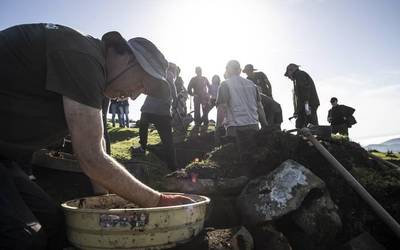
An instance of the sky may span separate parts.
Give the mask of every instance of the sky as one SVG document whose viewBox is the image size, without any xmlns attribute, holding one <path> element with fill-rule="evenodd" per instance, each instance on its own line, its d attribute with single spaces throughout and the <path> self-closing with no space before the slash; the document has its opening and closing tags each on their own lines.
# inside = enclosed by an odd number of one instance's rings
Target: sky
<svg viewBox="0 0 400 250">
<path fill-rule="evenodd" d="M 62 24 L 98 38 L 108 31 L 117 30 L 127 39 L 138 36 L 147 38 L 154 42 L 169 60 L 180 66 L 185 84 L 195 75 L 194 68 L 200 65 L 203 69 L 203 74 L 210 79 L 215 73 L 222 77 L 227 60 L 236 59 L 243 65 L 250 63 L 267 75 L 272 85 L 274 99 L 282 105 L 284 119 L 283 128 L 289 129 L 294 127 L 294 123 L 289 122 L 287 118 L 293 114 L 292 93 L 293 83 L 283 75 L 287 64 L 296 63 L 314 79 L 321 103 L 318 112 L 320 125 L 328 125 L 326 118 L 330 106 L 329 99 L 334 96 L 338 98 L 340 103 L 356 108 L 355 116 L 358 122 L 350 131 L 351 139 L 365 145 L 371 143 L 379 143 L 394 137 L 400 137 L 400 117 L 398 109 L 400 105 L 400 30 L 398 26 L 400 22 L 400 1 L 394 0 L 202 0 L 198 1 L 184 0 L 86 0 L 37 0 L 33 1 L 1 0 L 0 5 L 0 30 L 17 24 L 45 22 Z M 131 103 L 131 119 L 139 119 L 144 95 Z M 215 119 L 215 108 L 210 115 L 210 119 Z"/>
</svg>

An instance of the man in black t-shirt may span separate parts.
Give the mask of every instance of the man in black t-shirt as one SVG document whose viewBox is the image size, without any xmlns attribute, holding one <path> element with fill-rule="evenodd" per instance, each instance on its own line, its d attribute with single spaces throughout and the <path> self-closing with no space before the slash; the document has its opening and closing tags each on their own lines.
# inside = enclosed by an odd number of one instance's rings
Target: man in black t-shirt
<svg viewBox="0 0 400 250">
<path fill-rule="evenodd" d="M 143 38 L 134 38 L 127 41 L 117 32 L 106 33 L 100 40 L 85 36 L 68 27 L 52 24 L 28 24 L 11 27 L 0 32 L 0 114 L 8 120 L 0 122 L 0 249 L 44 249 L 47 245 L 47 249 L 57 249 L 61 247 L 52 245 L 52 240 L 62 226 L 62 220 L 58 208 L 42 190 L 32 182 L 13 164 L 14 160 L 30 159 L 32 152 L 46 146 L 70 133 L 75 155 L 82 169 L 95 183 L 143 207 L 161 206 L 191 202 L 188 197 L 164 195 L 143 184 L 129 173 L 117 162 L 106 154 L 103 142 L 103 126 L 101 109 L 104 96 L 111 98 L 137 97 L 141 92 L 159 98 L 169 98 L 169 89 L 165 79 L 165 72 L 168 64 L 161 52 L 149 41 Z"/>
</svg>

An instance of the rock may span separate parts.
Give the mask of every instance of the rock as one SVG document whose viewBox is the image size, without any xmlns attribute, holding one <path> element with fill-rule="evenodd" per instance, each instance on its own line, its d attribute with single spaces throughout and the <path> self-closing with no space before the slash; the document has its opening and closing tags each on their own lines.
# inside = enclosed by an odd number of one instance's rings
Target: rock
<svg viewBox="0 0 400 250">
<path fill-rule="evenodd" d="M 301 207 L 291 215 L 291 217 L 295 224 L 306 234 L 310 237 L 316 246 L 329 246 L 334 241 L 337 234 L 341 231 L 342 226 L 342 222 L 337 212 L 338 209 L 327 192 L 321 193 L 319 198 L 313 198 L 312 191 L 303 203 Z"/>
<path fill-rule="evenodd" d="M 223 178 L 215 179 L 199 178 L 194 174 L 189 178 L 180 178 L 176 176 L 168 176 L 163 184 L 164 189 L 168 191 L 199 194 L 206 195 L 222 194 L 227 195 L 234 195 L 239 194 L 242 189 L 247 183 L 249 179 L 245 176 L 241 176 L 236 178 Z"/>
<path fill-rule="evenodd" d="M 253 250 L 254 248 L 254 241 L 252 236 L 248 230 L 244 227 L 242 226 L 239 230 L 239 231 L 235 233 L 231 240 L 231 245 L 233 250 Z"/>
<path fill-rule="evenodd" d="M 298 163 L 292 160 L 287 160 L 268 175 L 260 177 L 249 182 L 240 195 L 237 200 L 237 205 L 242 215 L 243 220 L 250 224 L 256 224 L 276 219 L 297 209 L 311 190 L 316 189 L 324 190 L 325 186 L 324 182 L 310 171 Z"/>
<path fill-rule="evenodd" d="M 369 233 L 365 232 L 353 239 L 343 246 L 340 250 L 385 250 L 386 248 L 376 241 Z"/>
<path fill-rule="evenodd" d="M 251 231 L 254 241 L 255 249 L 270 250 L 291 250 L 292 248 L 287 238 L 282 233 L 278 231 L 270 224 L 266 224 L 265 226 L 252 228 Z"/>
<path fill-rule="evenodd" d="M 236 197 L 214 196 L 210 196 L 211 201 L 209 205 L 208 216 L 204 224 L 208 227 L 224 228 L 237 226 L 241 224 L 240 219 L 240 215 L 236 207 Z"/>
</svg>

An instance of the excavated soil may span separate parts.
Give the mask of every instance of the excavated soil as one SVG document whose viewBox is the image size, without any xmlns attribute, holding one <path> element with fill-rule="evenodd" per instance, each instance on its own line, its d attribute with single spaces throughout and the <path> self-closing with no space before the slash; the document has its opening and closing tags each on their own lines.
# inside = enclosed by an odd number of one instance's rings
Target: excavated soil
<svg viewBox="0 0 400 250">
<path fill-rule="evenodd" d="M 325 182 L 332 198 L 339 208 L 339 214 L 343 223 L 343 230 L 336 238 L 337 246 L 341 245 L 363 232 L 367 231 L 378 241 L 388 249 L 398 249 L 398 241 L 392 232 L 386 227 L 334 169 L 322 155 L 302 137 L 280 132 L 259 132 L 255 138 L 257 145 L 253 153 L 246 161 L 240 160 L 237 148 L 234 144 L 230 143 L 215 148 L 212 133 L 202 137 L 197 137 L 176 145 L 177 151 L 177 160 L 180 166 L 187 166 L 183 174 L 189 176 L 193 174 L 200 178 L 236 177 L 245 175 L 251 178 L 265 175 L 269 173 L 287 159 L 293 159 L 308 168 Z M 400 172 L 394 169 L 381 164 L 369 157 L 368 153 L 359 144 L 342 140 L 323 140 L 323 144 L 347 170 L 349 170 L 381 205 L 398 221 L 400 221 Z M 55 200 L 59 202 L 93 194 L 88 178 L 82 174 L 64 172 L 62 176 L 57 171 L 39 168 L 34 171 L 38 178 L 38 182 Z M 196 239 L 184 246 L 174 248 L 179 249 L 229 249 L 228 243 L 229 231 L 204 230 Z M 295 230 L 282 222 L 276 228 L 285 234 L 290 235 L 290 230 Z M 259 237 L 255 234 L 255 241 L 261 242 L 266 240 Z M 153 149 L 155 153 L 160 152 L 160 148 L 156 146 Z"/>
<path fill-rule="evenodd" d="M 398 242 L 394 234 L 381 222 L 364 201 L 359 197 L 321 154 L 306 140 L 299 136 L 281 132 L 260 132 L 256 135 L 257 147 L 249 159 L 245 161 L 240 161 L 238 152 L 234 144 L 227 144 L 215 149 L 201 160 L 190 163 L 186 168 L 185 174 L 189 176 L 194 173 L 200 178 L 237 177 L 243 175 L 253 178 L 269 173 L 287 159 L 293 159 L 308 168 L 325 182 L 334 202 L 338 205 L 343 224 L 343 230 L 337 237 L 338 245 L 342 244 L 366 230 L 388 249 L 397 249 Z M 343 140 L 330 140 L 321 141 L 325 147 L 370 193 L 396 220 L 400 222 L 400 171 L 381 164 L 375 160 L 370 158 L 368 152 L 356 143 Z M 282 230 L 289 230 L 283 225 Z"/>
</svg>

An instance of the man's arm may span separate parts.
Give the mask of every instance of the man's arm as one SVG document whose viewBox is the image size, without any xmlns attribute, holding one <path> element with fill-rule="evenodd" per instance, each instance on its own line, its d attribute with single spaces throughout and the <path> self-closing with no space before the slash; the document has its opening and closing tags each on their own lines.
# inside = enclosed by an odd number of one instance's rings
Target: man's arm
<svg viewBox="0 0 400 250">
<path fill-rule="evenodd" d="M 193 96 L 194 93 L 193 92 L 194 78 L 192 78 L 189 83 L 188 86 L 187 90 L 189 95 Z"/>
<path fill-rule="evenodd" d="M 265 112 L 262 103 L 261 95 L 257 88 L 255 88 L 256 92 L 257 111 L 258 115 L 259 121 L 261 124 L 262 128 L 264 128 L 268 126 L 268 121 L 267 123 Z"/>
<path fill-rule="evenodd" d="M 230 95 L 229 97 L 229 92 L 226 82 L 222 82 L 219 87 L 217 93 L 216 105 L 217 107 L 217 118 L 216 127 L 222 127 L 223 125 L 224 119 L 226 118 L 227 108 L 228 108 L 227 105 L 229 101 Z"/>
<path fill-rule="evenodd" d="M 90 107 L 77 102 L 66 97 L 63 97 L 65 117 L 72 137 L 72 142 L 75 155 L 78 160 L 83 171 L 94 181 L 114 193 L 128 200 L 133 202 L 142 207 L 153 207 L 158 205 L 160 200 L 160 193 L 143 184 L 133 176 L 116 161 L 106 154 L 104 147 L 102 146 L 103 126 L 101 116 L 101 110 Z"/>
<path fill-rule="evenodd" d="M 262 128 L 264 128 L 268 126 L 268 122 L 267 122 L 265 114 L 261 101 L 258 101 L 257 104 L 257 110 L 259 118 L 259 120 L 261 124 Z"/>
</svg>

